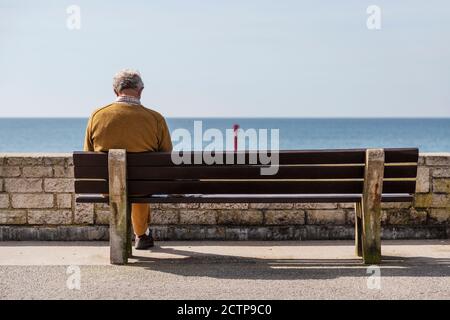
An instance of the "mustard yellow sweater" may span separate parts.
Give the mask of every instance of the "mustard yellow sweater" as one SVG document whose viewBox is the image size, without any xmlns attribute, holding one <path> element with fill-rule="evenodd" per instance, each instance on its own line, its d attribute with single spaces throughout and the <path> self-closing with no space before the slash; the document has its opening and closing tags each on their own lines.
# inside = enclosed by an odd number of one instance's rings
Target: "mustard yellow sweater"
<svg viewBox="0 0 450 320">
<path fill-rule="evenodd" d="M 148 109 L 140 105 L 129 104 L 125 103 L 113 103 L 95 111 L 90 118 L 87 126 L 84 147 L 84 151 L 101 151 L 105 152 L 111 149 L 125 149 L 130 152 L 161 151 L 172 151 L 172 145 L 169 131 L 165 119 L 158 112 Z"/>
</svg>

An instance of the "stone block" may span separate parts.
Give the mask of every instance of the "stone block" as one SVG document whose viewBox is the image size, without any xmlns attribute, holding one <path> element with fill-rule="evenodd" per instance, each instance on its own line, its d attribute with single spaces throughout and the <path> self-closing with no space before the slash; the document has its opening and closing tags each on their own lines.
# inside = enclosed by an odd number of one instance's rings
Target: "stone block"
<svg viewBox="0 0 450 320">
<path fill-rule="evenodd" d="M 9 195 L 7 194 L 0 194 L 0 208 L 8 208 L 10 206 Z"/>
<path fill-rule="evenodd" d="M 248 203 L 201 203 L 200 206 L 201 209 L 247 209 L 248 207 Z"/>
<path fill-rule="evenodd" d="M 201 224 L 216 224 L 216 211 L 212 210 L 184 210 L 184 209 L 179 211 L 179 220 L 181 224 L 190 224 L 194 225 Z"/>
<path fill-rule="evenodd" d="M 72 208 L 72 194 L 56 194 L 56 204 L 58 208 Z"/>
<path fill-rule="evenodd" d="M 270 225 L 301 225 L 305 224 L 305 212 L 301 210 L 266 210 L 265 213 L 265 224 Z"/>
<path fill-rule="evenodd" d="M 160 203 L 158 207 L 162 209 L 194 209 L 199 208 L 199 204 L 197 203 Z"/>
<path fill-rule="evenodd" d="M 293 209 L 294 205 L 293 203 L 250 203 L 249 206 L 250 209 L 273 209 L 277 210 L 284 209 Z"/>
<path fill-rule="evenodd" d="M 96 203 L 94 204 L 95 210 L 109 210 L 110 208 L 109 209 L 109 204 L 107 203 Z"/>
<path fill-rule="evenodd" d="M 43 157 L 40 155 L 26 154 L 28 155 L 22 155 L 18 154 L 20 155 L 11 155 L 6 158 L 6 165 L 11 166 L 35 166 L 42 165 L 43 163 Z"/>
<path fill-rule="evenodd" d="M 49 166 L 63 166 L 66 164 L 66 160 L 68 156 L 69 156 L 71 157 L 71 155 L 67 155 L 67 156 L 63 155 L 62 156 L 58 155 L 54 155 L 56 156 L 47 156 L 43 158 L 43 161 L 44 165 Z"/>
<path fill-rule="evenodd" d="M 0 210 L 0 224 L 9 224 L 13 225 L 26 224 L 27 222 L 27 218 L 26 211 L 24 210 Z"/>
<path fill-rule="evenodd" d="M 381 209 L 407 209 L 412 207 L 412 203 L 408 202 L 383 202 L 381 207 L 383 208 Z"/>
<path fill-rule="evenodd" d="M 413 209 L 407 210 L 403 209 L 401 210 L 388 210 L 388 224 L 393 225 L 415 225 L 426 224 L 427 220 L 427 210 L 419 210 Z"/>
<path fill-rule="evenodd" d="M 446 167 L 448 168 L 433 168 L 431 174 L 433 178 L 450 178 L 450 167 Z"/>
<path fill-rule="evenodd" d="M 259 210 L 254 210 L 251 209 L 247 210 L 219 210 L 217 217 L 217 223 L 220 225 L 259 225 L 263 224 L 263 212 Z"/>
<path fill-rule="evenodd" d="M 54 166 L 53 169 L 54 177 L 61 178 L 73 178 L 74 176 L 74 167 L 72 166 Z"/>
<path fill-rule="evenodd" d="M 430 222 L 430 223 L 435 224 L 449 224 L 450 222 L 450 208 L 445 208 L 443 209 L 431 209 L 429 216 Z"/>
<path fill-rule="evenodd" d="M 346 224 L 350 225 L 354 225 L 355 223 L 355 210 L 346 210 Z M 381 210 L 380 221 L 381 219 L 381 224 L 387 224 L 388 219 L 386 218 L 388 217 L 387 212 L 390 210 Z"/>
<path fill-rule="evenodd" d="M 53 172 L 52 167 L 38 166 L 27 166 L 29 167 L 24 167 L 22 170 L 22 177 L 29 178 L 47 177 L 51 177 L 53 176 Z"/>
<path fill-rule="evenodd" d="M 431 166 L 450 166 L 450 153 L 440 153 L 442 154 L 437 153 L 433 153 L 431 154 L 427 154 L 426 157 L 426 165 Z"/>
<path fill-rule="evenodd" d="M 159 225 L 178 224 L 180 219 L 179 218 L 179 211 L 177 210 L 169 210 L 171 209 L 161 210 L 157 209 L 151 211 L 151 224 Z M 186 222 L 189 218 L 185 216 L 184 218 Z M 187 215 L 191 214 L 189 212 L 185 214 Z"/>
<path fill-rule="evenodd" d="M 44 179 L 44 190 L 47 192 L 55 192 L 59 193 L 70 192 L 74 192 L 74 183 L 73 179 L 67 178 L 52 178 L 48 179 Z"/>
<path fill-rule="evenodd" d="M 354 209 L 355 207 L 355 203 L 339 203 L 338 206 L 338 208 L 343 209 Z"/>
<path fill-rule="evenodd" d="M 95 224 L 100 225 L 109 225 L 110 221 L 109 222 L 110 216 L 110 211 L 108 210 L 99 210 L 95 211 Z"/>
<path fill-rule="evenodd" d="M 19 177 L 21 176 L 21 172 L 20 167 L 16 166 L 3 166 L 1 167 L 0 168 L 0 176 L 3 177 L 7 178 L 8 177 Z"/>
<path fill-rule="evenodd" d="M 435 194 L 430 193 L 426 194 L 416 194 L 414 203 L 414 207 L 419 208 L 445 208 L 450 207 L 450 195 L 446 194 Z"/>
<path fill-rule="evenodd" d="M 94 205 L 89 203 L 77 203 L 75 206 L 74 219 L 74 223 L 77 224 L 93 224 L 94 222 Z"/>
<path fill-rule="evenodd" d="M 450 194 L 450 178 L 436 178 L 434 179 L 433 180 L 433 192 L 436 193 L 443 193 Z"/>
<path fill-rule="evenodd" d="M 434 208 L 450 208 L 450 195 L 448 194 L 434 194 L 432 198 L 432 202 L 431 207 Z"/>
<path fill-rule="evenodd" d="M 294 209 L 313 210 L 332 209 L 337 209 L 337 203 L 296 203 L 294 207 L 296 208 Z"/>
<path fill-rule="evenodd" d="M 308 225 L 316 225 L 314 224 L 322 225 L 322 224 L 326 225 L 330 225 L 332 224 L 337 225 L 341 225 L 345 224 L 346 220 L 346 214 L 345 210 L 308 210 L 306 213 L 306 220 Z"/>
<path fill-rule="evenodd" d="M 425 210 L 419 210 L 413 209 L 409 211 L 410 215 L 410 217 L 409 224 L 418 225 L 425 225 L 427 222 L 428 212 Z"/>
<path fill-rule="evenodd" d="M 59 225 L 70 224 L 72 221 L 72 210 L 28 210 L 28 224 L 33 225 Z"/>
<path fill-rule="evenodd" d="M 420 154 L 419 157 L 418 161 L 418 165 L 421 166 L 425 165 L 425 156 Z"/>
<path fill-rule="evenodd" d="M 428 193 L 430 190 L 430 169 L 426 167 L 420 166 L 422 167 L 418 167 L 417 176 L 416 189 L 416 193 Z"/>
<path fill-rule="evenodd" d="M 28 194 L 12 194 L 11 197 L 12 208 L 27 208 L 31 209 L 42 208 L 52 208 L 54 205 L 54 198 L 53 194 L 37 193 L 32 193 Z"/>
<path fill-rule="evenodd" d="M 433 199 L 433 194 L 429 193 L 427 194 L 416 194 L 415 196 L 414 203 L 414 207 L 419 208 L 426 208 L 431 207 L 431 206 Z"/>
<path fill-rule="evenodd" d="M 5 179 L 4 186 L 5 191 L 8 192 L 13 193 L 18 192 L 27 193 L 38 192 L 42 192 L 42 179 L 34 178 L 15 178 L 11 179 Z"/>
</svg>

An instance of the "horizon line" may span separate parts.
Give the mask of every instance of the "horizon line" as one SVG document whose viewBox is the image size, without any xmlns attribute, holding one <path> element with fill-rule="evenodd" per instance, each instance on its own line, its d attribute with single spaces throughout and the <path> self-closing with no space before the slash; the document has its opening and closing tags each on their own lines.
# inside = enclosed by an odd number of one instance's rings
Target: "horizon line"
<svg viewBox="0 0 450 320">
<path fill-rule="evenodd" d="M 164 118 L 169 119 L 184 119 L 188 120 L 203 119 L 306 119 L 318 120 L 333 119 L 399 119 L 440 119 L 445 120 L 450 119 L 450 116 L 446 116 L 442 117 L 438 116 L 355 116 L 332 116 L 328 117 L 294 116 L 254 116 L 256 117 L 248 116 L 238 116 L 236 117 L 224 116 L 164 116 Z M 88 119 L 90 116 L 66 116 L 68 117 L 58 116 L 55 117 L 51 116 L 33 116 L 29 117 L 27 116 L 23 117 L 19 116 L 12 116 L 10 117 L 0 117 L 0 120 L 5 119 L 56 119 Z"/>
</svg>

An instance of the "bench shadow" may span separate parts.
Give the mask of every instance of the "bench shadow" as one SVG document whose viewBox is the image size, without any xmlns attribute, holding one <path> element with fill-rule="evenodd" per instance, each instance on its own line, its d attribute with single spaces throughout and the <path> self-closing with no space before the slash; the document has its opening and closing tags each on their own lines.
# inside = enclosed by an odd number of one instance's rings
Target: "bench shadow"
<svg viewBox="0 0 450 320">
<path fill-rule="evenodd" d="M 362 262 L 360 258 L 350 259 L 272 259 L 254 258 L 215 254 L 201 253 L 170 248 L 155 248 L 151 252 L 182 256 L 178 258 L 158 258 L 138 256 L 133 256 L 128 266 L 189 277 L 208 277 L 221 279 L 260 280 L 273 280 L 334 279 L 344 277 L 367 277 L 372 274 Z M 381 266 L 381 277 L 450 277 L 450 258 L 413 257 L 383 256 Z"/>
</svg>

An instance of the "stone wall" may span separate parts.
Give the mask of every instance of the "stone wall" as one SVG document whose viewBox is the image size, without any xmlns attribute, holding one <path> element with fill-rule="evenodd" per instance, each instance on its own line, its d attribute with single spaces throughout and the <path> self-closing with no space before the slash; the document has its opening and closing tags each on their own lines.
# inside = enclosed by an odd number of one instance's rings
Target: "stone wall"
<svg viewBox="0 0 450 320">
<path fill-rule="evenodd" d="M 73 162 L 70 154 L 0 154 L 0 240 L 106 240 L 108 236 L 108 222 L 109 214 L 108 205 L 76 204 L 73 183 Z M 273 240 L 284 239 L 353 239 L 354 213 L 352 204 L 161 204 L 153 206 L 153 230 L 158 239 L 176 240 L 181 239 Z M 383 239 L 428 238 L 448 238 L 450 234 L 450 153 L 445 154 L 422 154 L 419 161 L 417 193 L 413 204 L 384 204 L 382 217 Z"/>
</svg>

